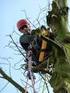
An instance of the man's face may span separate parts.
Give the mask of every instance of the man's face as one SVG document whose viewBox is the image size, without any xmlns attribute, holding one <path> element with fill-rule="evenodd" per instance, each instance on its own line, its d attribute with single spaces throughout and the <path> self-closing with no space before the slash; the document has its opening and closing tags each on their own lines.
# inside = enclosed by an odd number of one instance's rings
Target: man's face
<svg viewBox="0 0 70 93">
<path fill-rule="evenodd" d="M 29 29 L 27 26 L 28 25 L 25 25 L 21 27 L 20 30 L 22 33 L 27 34 Z"/>
</svg>

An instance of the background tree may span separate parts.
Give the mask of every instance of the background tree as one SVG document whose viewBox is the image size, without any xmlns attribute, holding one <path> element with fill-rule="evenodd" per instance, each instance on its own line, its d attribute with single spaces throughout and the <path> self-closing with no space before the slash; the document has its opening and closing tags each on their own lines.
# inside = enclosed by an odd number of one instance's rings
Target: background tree
<svg viewBox="0 0 70 93">
<path fill-rule="evenodd" d="M 54 71 L 52 75 L 52 77 L 50 81 L 51 84 L 54 89 L 54 92 L 57 93 L 70 93 L 70 80 L 69 82 L 70 76 L 70 32 L 68 30 L 68 11 L 69 9 L 67 5 L 67 0 L 53 0 L 52 5 L 52 9 L 53 10 L 49 11 L 48 17 L 47 15 L 47 20 L 48 24 L 52 31 L 55 35 L 55 42 L 57 42 L 57 44 L 61 46 L 61 49 L 59 49 L 55 47 L 53 49 L 54 53 L 54 57 L 53 55 L 51 60 L 50 58 L 50 63 L 53 59 L 54 67 Z"/>
</svg>

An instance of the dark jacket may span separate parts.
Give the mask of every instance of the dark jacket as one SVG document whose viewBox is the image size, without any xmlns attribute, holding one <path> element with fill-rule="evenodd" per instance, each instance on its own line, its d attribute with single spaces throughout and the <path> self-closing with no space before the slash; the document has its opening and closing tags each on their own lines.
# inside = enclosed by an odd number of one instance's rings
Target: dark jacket
<svg viewBox="0 0 70 93">
<path fill-rule="evenodd" d="M 30 44 L 34 39 L 34 35 L 27 34 L 23 34 L 20 38 L 20 43 L 21 45 L 24 49 L 26 52 L 28 49 L 28 47 Z"/>
</svg>

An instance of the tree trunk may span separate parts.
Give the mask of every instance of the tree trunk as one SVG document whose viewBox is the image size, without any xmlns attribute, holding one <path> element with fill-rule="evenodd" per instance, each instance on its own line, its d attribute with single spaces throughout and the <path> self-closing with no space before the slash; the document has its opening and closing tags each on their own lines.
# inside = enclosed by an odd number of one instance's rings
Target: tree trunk
<svg viewBox="0 0 70 93">
<path fill-rule="evenodd" d="M 55 36 L 54 40 L 57 41 L 58 41 L 59 44 L 63 45 L 65 41 L 66 45 L 68 43 L 70 43 L 70 40 L 67 40 L 70 39 L 70 37 L 69 35 L 69 38 L 68 38 L 67 38 L 66 34 L 68 33 L 68 25 L 67 27 L 68 19 L 68 10 L 69 8 L 67 6 L 67 0 L 53 0 L 52 5 L 52 10 L 48 12 L 48 16 L 46 17 L 47 19 L 47 23 L 48 25 L 51 29 Z M 55 64 L 56 62 L 56 67 L 55 67 L 57 71 L 56 70 L 52 76 L 50 83 L 53 82 L 52 85 L 54 89 L 54 92 L 57 93 L 70 93 L 70 83 L 68 83 L 68 85 L 65 83 L 69 81 L 65 81 L 67 80 L 62 77 L 64 77 L 59 71 L 61 70 L 58 68 L 63 67 L 64 72 L 65 70 L 64 69 L 64 65 L 62 64 L 66 64 L 66 65 L 69 63 L 66 63 L 66 58 L 63 58 L 63 52 L 62 54 L 60 49 L 59 51 L 56 49 L 55 53 L 56 52 L 61 52 L 59 54 L 61 55 L 59 55 L 56 53 L 56 55 L 54 57 L 57 55 L 56 60 Z M 55 77 L 56 79 L 57 80 L 54 79 Z M 57 82 L 58 79 L 58 84 Z M 54 60 L 53 58 L 52 60 Z M 69 71 L 68 73 L 70 73 Z M 69 34 L 70 35 L 70 32 Z M 62 73 L 62 70 L 61 71 Z M 65 76 L 65 73 L 64 74 Z"/>
<path fill-rule="evenodd" d="M 68 93 L 66 89 L 62 87 L 63 88 L 58 89 L 60 90 L 55 91 L 55 93 Z"/>
</svg>

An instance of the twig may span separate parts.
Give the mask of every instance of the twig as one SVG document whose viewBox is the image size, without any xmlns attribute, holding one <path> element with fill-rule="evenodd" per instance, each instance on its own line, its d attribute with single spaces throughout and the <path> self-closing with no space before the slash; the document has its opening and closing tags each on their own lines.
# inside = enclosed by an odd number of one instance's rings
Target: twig
<svg viewBox="0 0 70 93">
<path fill-rule="evenodd" d="M 9 35 L 12 40 L 13 43 L 21 54 L 26 58 L 26 57 L 21 51 L 17 45 L 14 41 L 11 35 Z"/>
<path fill-rule="evenodd" d="M 48 86 L 45 79 L 42 75 L 41 73 L 40 75 L 44 81 L 45 82 L 48 93 L 50 93 Z"/>
<path fill-rule="evenodd" d="M 4 86 L 0 91 L 0 93 L 6 88 L 9 83 L 8 81 L 8 83 L 4 85 Z"/>
</svg>

